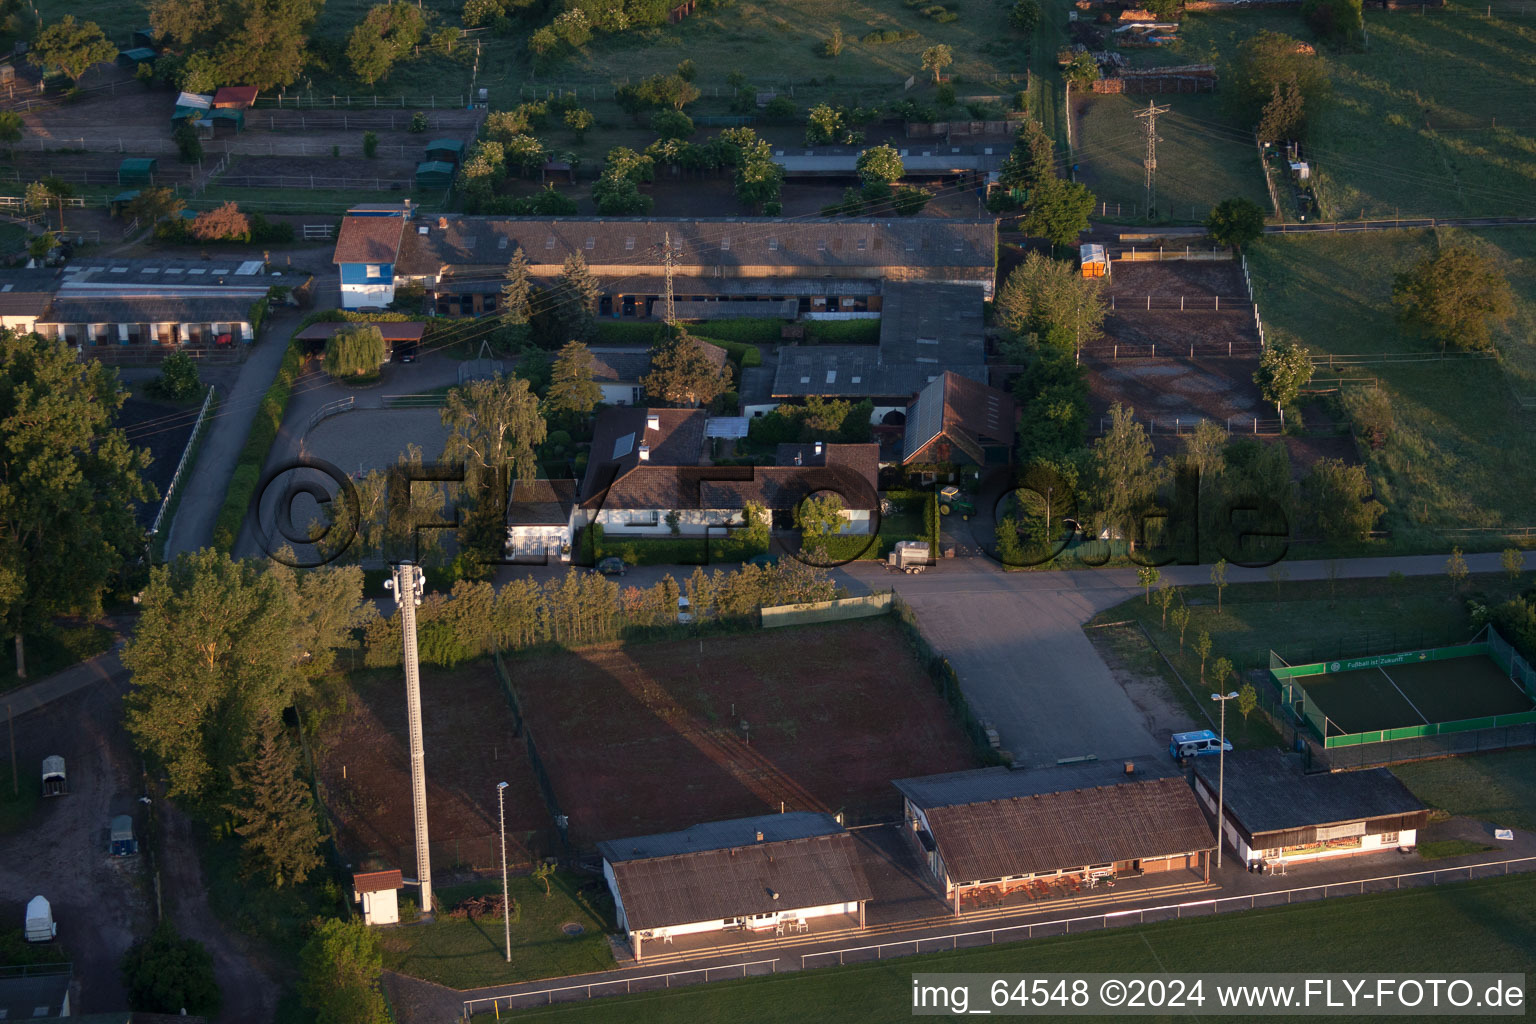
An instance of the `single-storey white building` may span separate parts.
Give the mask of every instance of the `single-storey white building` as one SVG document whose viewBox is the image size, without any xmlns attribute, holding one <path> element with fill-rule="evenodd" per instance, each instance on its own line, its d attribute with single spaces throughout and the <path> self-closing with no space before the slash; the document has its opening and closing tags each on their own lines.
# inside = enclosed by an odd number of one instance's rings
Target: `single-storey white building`
<svg viewBox="0 0 1536 1024">
<path fill-rule="evenodd" d="M 877 501 L 878 446 L 873 444 L 816 444 L 797 447 L 800 461 L 772 466 L 713 466 L 708 459 L 708 415 L 704 409 L 656 409 L 626 407 L 608 409 L 596 420 L 590 458 L 573 518 L 574 529 L 597 523 L 608 537 L 665 537 L 674 535 L 724 537 L 727 527 L 744 525 L 747 503 L 761 505 L 775 528 L 793 528 L 794 511 L 807 496 L 834 493 L 842 499 L 845 534 L 868 535 Z"/>
<path fill-rule="evenodd" d="M 38 319 L 45 316 L 62 276 L 61 271 L 50 268 L 27 268 L 0 272 L 0 325 L 21 334 L 34 332 Z"/>
<path fill-rule="evenodd" d="M 1222 835 L 1251 869 L 1271 869 L 1282 864 L 1352 855 L 1414 849 L 1418 830 L 1427 822 L 1428 810 L 1387 768 L 1306 774 L 1300 756 L 1272 749 L 1234 751 L 1226 756 Z M 1216 757 L 1195 758 L 1195 791 L 1214 818 L 1218 804 L 1219 768 Z"/>
<path fill-rule="evenodd" d="M 366 925 L 394 924 L 399 922 L 398 891 L 403 885 L 402 872 L 398 869 L 384 871 L 355 874 L 353 881 L 354 902 L 361 904 L 363 918 Z"/>
<path fill-rule="evenodd" d="M 570 560 L 572 534 L 571 523 L 576 494 L 576 481 L 539 479 L 534 481 L 514 483 L 510 491 L 507 515 L 507 532 L 506 555 L 512 560 L 540 564 Z"/>
<path fill-rule="evenodd" d="M 830 814 L 796 812 L 696 825 L 681 831 L 598 843 L 604 875 L 614 898 L 618 925 L 628 934 L 638 963 L 642 960 L 646 939 L 670 944 L 675 936 L 726 931 L 782 934 L 787 930 L 801 931 L 808 921 L 837 917 L 864 928 L 864 905 L 872 896 L 853 838 Z"/>
<path fill-rule="evenodd" d="M 1149 757 L 1132 762 L 1102 762 L 1019 771 L 998 767 L 894 781 L 905 798 L 905 825 L 922 859 L 958 915 L 972 896 L 984 892 L 1002 898 L 1013 892 L 1066 885 L 1072 889 L 1127 875 L 1181 872 L 1209 881 L 1209 854 L 1216 848 L 1213 834 L 1186 781 Z"/>
</svg>

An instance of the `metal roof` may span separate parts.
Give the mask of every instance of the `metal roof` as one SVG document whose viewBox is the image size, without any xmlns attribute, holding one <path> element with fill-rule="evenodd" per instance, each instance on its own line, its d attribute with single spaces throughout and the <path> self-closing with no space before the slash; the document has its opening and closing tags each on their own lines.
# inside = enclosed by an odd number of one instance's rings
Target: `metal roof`
<svg viewBox="0 0 1536 1024">
<path fill-rule="evenodd" d="M 1254 834 L 1327 825 L 1425 811 L 1425 806 L 1398 778 L 1385 768 L 1329 773 L 1305 773 L 1300 757 L 1273 749 L 1254 749 L 1229 752 L 1225 759 L 1225 805 L 1232 815 Z M 1218 765 L 1203 763 L 1214 758 L 1194 758 L 1196 775 L 1216 786 Z"/>
<path fill-rule="evenodd" d="M 841 833 L 844 828 L 829 815 L 815 812 L 792 812 L 722 821 L 701 823 L 679 831 L 606 841 L 598 844 L 599 851 L 610 863 L 756 845 L 760 832 L 764 842 L 775 842 Z"/>
</svg>

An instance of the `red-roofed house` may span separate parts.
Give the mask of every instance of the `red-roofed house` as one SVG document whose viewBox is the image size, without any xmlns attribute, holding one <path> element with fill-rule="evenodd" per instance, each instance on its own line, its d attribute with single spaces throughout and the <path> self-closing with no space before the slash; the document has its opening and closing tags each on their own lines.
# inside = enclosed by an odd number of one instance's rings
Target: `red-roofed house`
<svg viewBox="0 0 1536 1024">
<path fill-rule="evenodd" d="M 410 216 L 410 205 L 380 205 L 354 207 L 343 221 L 333 258 L 340 270 L 342 308 L 384 307 L 394 300 L 395 266 Z"/>
<path fill-rule="evenodd" d="M 403 886 L 402 872 L 398 869 L 393 870 L 355 874 L 353 882 L 354 902 L 361 902 L 364 921 L 367 925 L 394 924 L 399 922 L 397 891 Z"/>
</svg>

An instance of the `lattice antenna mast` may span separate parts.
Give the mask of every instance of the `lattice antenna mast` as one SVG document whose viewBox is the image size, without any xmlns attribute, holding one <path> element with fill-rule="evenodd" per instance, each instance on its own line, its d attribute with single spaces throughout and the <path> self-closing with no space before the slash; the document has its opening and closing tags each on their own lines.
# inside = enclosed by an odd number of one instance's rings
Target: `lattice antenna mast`
<svg viewBox="0 0 1536 1024">
<path fill-rule="evenodd" d="M 670 242 L 670 231 L 664 234 L 664 250 L 663 257 L 665 284 L 664 322 L 670 327 L 676 323 L 673 278 L 675 254 Z"/>
<path fill-rule="evenodd" d="M 1146 140 L 1146 155 L 1144 160 L 1147 209 L 1149 218 L 1154 215 L 1156 201 L 1155 176 L 1157 167 L 1156 144 L 1160 139 L 1156 132 L 1156 121 L 1159 114 L 1166 113 L 1171 109 L 1167 106 L 1158 107 L 1150 100 L 1146 110 L 1137 112 L 1135 116 L 1143 121 Z"/>
<path fill-rule="evenodd" d="M 405 675 L 415 834 L 417 857 L 417 873 L 420 889 L 420 907 L 423 914 L 430 914 L 433 909 L 422 724 L 419 679 L 419 664 L 415 613 L 424 592 L 425 576 L 411 561 L 403 561 L 393 568 L 393 578 L 385 581 L 386 589 L 392 590 L 401 613 L 403 637 L 403 660 Z"/>
</svg>

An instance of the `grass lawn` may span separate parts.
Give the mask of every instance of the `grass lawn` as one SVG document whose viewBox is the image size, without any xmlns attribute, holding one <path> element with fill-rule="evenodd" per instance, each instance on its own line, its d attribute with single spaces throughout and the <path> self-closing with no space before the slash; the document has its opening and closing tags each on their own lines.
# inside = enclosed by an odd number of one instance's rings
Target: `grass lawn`
<svg viewBox="0 0 1536 1024">
<path fill-rule="evenodd" d="M 1522 749 L 1423 761 L 1394 766 L 1393 772 L 1425 803 L 1456 815 L 1492 822 L 1499 826 L 1536 830 L 1536 750 Z"/>
<path fill-rule="evenodd" d="M 1536 396 L 1536 265 L 1536 229 L 1441 232 L 1443 243 L 1462 240 L 1486 249 L 1508 268 L 1517 297 L 1517 313 L 1500 332 L 1501 361 L 1457 359 L 1445 362 L 1376 364 L 1349 371 L 1320 367 L 1317 377 L 1359 376 L 1377 379 L 1390 396 L 1395 422 L 1385 448 L 1366 455 L 1377 498 L 1389 508 L 1384 523 L 1396 551 L 1445 549 L 1444 529 L 1474 527 L 1495 529 L 1536 525 L 1528 481 L 1536 477 L 1536 420 L 1518 408 L 1514 394 Z M 1391 288 L 1394 273 L 1409 266 L 1432 242 L 1429 230 L 1267 239 L 1248 254 L 1249 267 L 1267 329 L 1294 337 L 1317 354 L 1351 355 L 1435 351 L 1433 342 L 1405 334 L 1393 315 Z M 1484 537 L 1483 546 L 1504 547 L 1502 537 Z"/>
<path fill-rule="evenodd" d="M 1486 844 L 1460 839 L 1420 842 L 1417 847 L 1417 852 L 1422 859 L 1435 860 L 1490 851 L 1498 848 Z"/>
<path fill-rule="evenodd" d="M 1296 906 L 947 953 L 678 989 L 518 1012 L 518 1021 L 561 1021 L 601 1024 L 646 1020 L 685 1020 L 698 1024 L 773 1024 L 822 1019 L 854 1024 L 905 1019 L 911 1012 L 911 976 L 916 972 L 1151 972 L 1212 971 L 1293 972 L 1322 969 L 1333 972 L 1496 971 L 1529 972 L 1536 969 L 1536 876 L 1514 876 L 1485 881 L 1323 901 Z"/>
<path fill-rule="evenodd" d="M 113 632 L 105 627 L 87 623 L 67 626 L 51 626 L 34 636 L 28 636 L 24 639 L 28 678 L 22 681 L 16 675 L 14 638 L 8 638 L 0 648 L 0 693 L 37 681 L 107 650 L 111 647 Z"/>
<path fill-rule="evenodd" d="M 1463 594 L 1453 599 L 1447 581 L 1434 577 L 1409 577 L 1395 583 L 1375 579 L 1339 580 L 1332 596 L 1327 580 L 1231 585 L 1224 589 L 1221 612 L 1216 611 L 1216 590 L 1208 586 L 1181 588 L 1193 612 L 1181 654 L 1178 633 L 1170 618 L 1167 628 L 1160 626 L 1162 612 L 1156 603 L 1147 606 L 1139 597 L 1101 613 L 1095 623 L 1139 619 L 1191 684 L 1199 675 L 1199 659 L 1190 652 L 1201 628 L 1212 636 L 1210 661 L 1227 656 L 1239 672 L 1257 668 L 1267 673 L 1271 648 L 1293 666 L 1336 658 L 1418 649 L 1462 640 L 1473 635 L 1473 625 L 1465 609 L 1465 597 L 1481 590 L 1489 603 L 1506 600 L 1515 592 L 1503 575 L 1478 575 Z"/>
<path fill-rule="evenodd" d="M 453 919 L 441 910 L 434 921 L 380 931 L 385 968 L 460 989 L 601 971 L 615 966 L 605 933 L 614 926 L 606 918 L 607 910 L 597 911 L 578 895 L 574 878 L 557 874 L 551 881 L 552 896 L 547 898 L 541 882 L 526 876 L 510 879 L 510 892 L 517 908 L 511 925 L 512 961 L 506 962 L 503 918 Z M 468 897 L 501 892 L 500 880 L 437 889 L 436 898 L 447 909 Z M 563 925 L 580 924 L 582 932 L 574 937 L 563 932 Z"/>
<path fill-rule="evenodd" d="M 14 783 L 10 764 L 7 759 L 0 767 L 0 835 L 18 831 L 25 826 L 40 800 L 40 774 L 33 772 L 24 772 L 21 778 Z"/>
<path fill-rule="evenodd" d="M 1115 203 L 1123 204 L 1122 218 L 1133 219 L 1132 204 L 1139 204 L 1140 216 L 1145 216 L 1144 139 L 1143 123 L 1134 112 L 1145 108 L 1150 97 L 1171 108 L 1171 114 L 1159 119 L 1158 169 L 1156 183 L 1159 220 L 1202 222 L 1216 198 L 1244 197 L 1268 208 L 1267 192 L 1256 149 L 1251 141 L 1212 135 L 1201 123 L 1221 118 L 1218 96 L 1209 94 L 1148 97 L 1133 95 L 1078 95 L 1074 96 L 1077 136 L 1075 155 L 1081 169 L 1078 179 L 1089 185 L 1098 200 L 1110 204 L 1109 215 L 1115 217 Z"/>
</svg>

